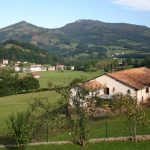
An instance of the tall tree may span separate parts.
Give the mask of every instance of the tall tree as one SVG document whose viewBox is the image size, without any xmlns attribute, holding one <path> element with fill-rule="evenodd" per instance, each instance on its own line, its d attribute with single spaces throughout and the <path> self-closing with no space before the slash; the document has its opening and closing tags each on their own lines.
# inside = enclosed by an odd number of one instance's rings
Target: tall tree
<svg viewBox="0 0 150 150">
<path fill-rule="evenodd" d="M 142 107 L 138 102 L 136 98 L 131 97 L 130 95 L 117 94 L 113 96 L 112 101 L 112 110 L 115 112 L 120 114 L 120 115 L 125 117 L 126 119 L 127 124 L 127 128 L 130 134 L 133 138 L 134 141 L 137 142 L 137 127 L 141 125 L 144 126 L 149 126 L 149 121 L 146 120 L 145 114 Z"/>
</svg>

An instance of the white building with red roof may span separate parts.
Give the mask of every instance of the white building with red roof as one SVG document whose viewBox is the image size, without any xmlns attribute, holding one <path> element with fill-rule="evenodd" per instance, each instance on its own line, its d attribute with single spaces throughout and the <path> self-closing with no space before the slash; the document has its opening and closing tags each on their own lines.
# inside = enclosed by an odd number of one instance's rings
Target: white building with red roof
<svg viewBox="0 0 150 150">
<path fill-rule="evenodd" d="M 143 67 L 138 68 L 128 69 L 111 73 L 108 73 L 99 77 L 95 78 L 94 80 L 100 83 L 105 86 L 104 94 L 109 95 L 118 94 L 116 93 L 121 93 L 125 95 L 128 94 L 134 97 L 136 97 L 139 102 L 141 101 L 145 101 L 150 98 L 150 69 Z"/>
</svg>

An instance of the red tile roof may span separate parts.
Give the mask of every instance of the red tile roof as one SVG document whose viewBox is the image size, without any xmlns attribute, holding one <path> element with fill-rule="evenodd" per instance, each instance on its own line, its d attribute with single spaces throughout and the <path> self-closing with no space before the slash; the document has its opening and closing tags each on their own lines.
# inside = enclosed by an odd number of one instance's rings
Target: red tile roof
<svg viewBox="0 0 150 150">
<path fill-rule="evenodd" d="M 91 81 L 85 82 L 81 84 L 81 87 L 85 87 L 83 88 L 90 90 L 95 90 L 103 88 L 102 87 L 102 85 L 97 81 L 93 80 Z"/>
<path fill-rule="evenodd" d="M 139 68 L 128 69 L 124 70 L 115 72 L 106 74 L 106 75 L 115 79 L 133 88 L 138 90 L 139 89 L 145 88 L 143 87 L 145 86 L 149 86 L 150 84 L 150 69 L 143 67 L 141 67 Z"/>
</svg>

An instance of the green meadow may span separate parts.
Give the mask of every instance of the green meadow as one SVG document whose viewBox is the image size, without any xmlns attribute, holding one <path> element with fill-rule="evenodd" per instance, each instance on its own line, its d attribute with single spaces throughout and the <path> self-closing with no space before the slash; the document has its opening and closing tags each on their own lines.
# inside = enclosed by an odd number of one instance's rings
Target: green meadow
<svg viewBox="0 0 150 150">
<path fill-rule="evenodd" d="M 0 97 L 0 133 L 7 132 L 6 123 L 8 116 L 12 114 L 17 112 L 26 110 L 27 109 L 29 104 L 34 98 L 39 97 L 44 97 L 48 98 L 49 101 L 53 103 L 60 99 L 60 95 L 54 91 L 42 91 L 40 92 L 28 93 L 8 96 L 6 97 Z M 107 137 L 111 137 L 128 136 L 129 134 L 125 121 L 124 117 L 123 119 L 117 116 L 111 115 L 109 116 L 103 117 L 96 120 L 90 120 L 89 127 L 90 130 L 89 135 L 90 138 L 102 138 L 106 137 L 106 122 L 107 124 Z M 99 73 L 90 73 L 70 71 L 66 71 L 62 72 L 40 72 L 41 77 L 39 80 L 42 88 L 46 88 L 49 80 L 55 85 L 59 85 L 64 86 L 68 85 L 72 80 L 78 77 L 79 78 L 81 77 L 87 79 L 93 78 L 101 74 Z M 101 150 L 109 149 L 111 145 L 111 150 L 121 150 L 118 148 L 122 147 L 124 147 L 120 149 L 125 150 L 134 149 L 134 147 L 137 146 L 137 150 L 142 150 L 142 146 L 145 145 L 143 150 L 147 150 L 146 149 L 150 143 L 150 142 L 146 141 L 139 143 L 135 146 L 135 143 L 124 142 L 120 142 L 106 143 L 105 142 L 97 144 L 90 144 L 84 148 L 82 149 L 88 150 L 92 149 L 97 150 Z M 55 150 L 55 149 L 59 150 L 68 149 L 76 150 L 81 149 L 79 146 L 75 145 L 72 148 L 72 145 L 59 145 L 61 146 L 55 145 L 50 145 L 48 146 L 32 146 L 27 148 L 27 150 L 32 150 L 37 149 L 42 150 L 51 149 Z M 58 130 L 49 134 L 49 141 L 56 141 L 71 140 L 72 138 L 67 131 L 63 130 Z M 139 135 L 142 134 L 150 134 L 150 128 L 146 127 L 139 127 L 137 131 Z M 146 107 L 145 111 L 147 115 L 148 119 L 150 119 L 150 109 Z M 43 139 L 44 142 L 47 139 Z"/>
<path fill-rule="evenodd" d="M 102 72 L 98 71 L 100 72 L 90 72 L 74 71 L 62 71 L 64 72 L 58 71 L 50 71 L 52 72 L 47 71 L 45 72 L 39 72 L 39 74 L 41 77 L 39 80 L 41 88 L 47 88 L 47 83 L 50 81 L 55 85 L 65 86 L 69 84 L 73 79 L 78 78 L 84 78 L 82 79 L 87 80 L 95 77 L 102 74 Z"/>
<path fill-rule="evenodd" d="M 54 91 L 46 91 L 42 92 L 38 92 L 21 94 L 20 94 L 3 97 L 0 97 L 0 131 L 2 131 L 5 126 L 7 120 L 9 115 L 10 115 L 13 113 L 14 113 L 25 110 L 30 102 L 31 101 L 36 97 L 46 97 L 51 102 L 56 102 L 60 97 L 60 95 Z M 41 77 L 39 80 L 40 84 L 40 88 L 47 88 L 47 84 L 50 80 L 54 85 L 59 85 L 64 86 L 68 85 L 73 79 L 78 78 L 83 78 L 86 80 L 94 77 L 100 75 L 101 72 L 91 73 L 82 72 L 78 71 L 66 71 L 62 72 L 58 71 L 51 72 L 48 71 L 44 72 L 39 72 L 39 73 Z M 20 76 L 24 76 L 26 74 L 20 74 Z"/>
</svg>

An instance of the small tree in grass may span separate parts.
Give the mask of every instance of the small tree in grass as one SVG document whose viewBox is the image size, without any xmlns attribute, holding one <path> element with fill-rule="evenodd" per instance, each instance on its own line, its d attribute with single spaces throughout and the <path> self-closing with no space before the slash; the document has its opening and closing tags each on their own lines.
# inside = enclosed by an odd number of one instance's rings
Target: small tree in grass
<svg viewBox="0 0 150 150">
<path fill-rule="evenodd" d="M 39 137 L 41 135 L 43 135 L 43 132 L 46 133 L 46 140 L 48 143 L 49 133 L 49 129 L 52 130 L 54 128 L 56 128 L 58 121 L 58 115 L 57 108 L 56 104 L 53 104 L 49 103 L 47 98 L 43 97 L 38 97 L 40 98 L 34 98 L 34 100 L 30 103 L 30 107 L 29 108 L 32 115 L 32 117 L 35 123 L 36 123 L 34 128 L 34 132 L 36 135 L 34 136 Z"/>
<path fill-rule="evenodd" d="M 49 80 L 48 84 L 47 82 L 47 87 L 51 90 L 54 86 L 51 80 Z"/>
<path fill-rule="evenodd" d="M 64 99 L 63 103 L 67 104 L 66 111 L 66 121 L 67 125 L 66 128 L 69 133 L 73 138 L 73 141 L 76 143 L 80 144 L 81 146 L 85 146 L 86 141 L 88 140 L 89 130 L 88 126 L 89 118 L 87 111 L 88 107 L 85 106 L 87 106 L 95 101 L 96 101 L 96 95 L 100 92 L 97 92 L 103 87 L 99 87 L 100 89 L 90 89 L 88 88 L 86 83 L 81 83 L 84 80 L 81 78 L 77 78 L 73 80 L 68 87 L 62 88 L 56 88 L 56 92 L 60 93 L 62 97 L 61 101 L 62 100 Z M 80 82 L 80 86 L 78 83 Z"/>
<path fill-rule="evenodd" d="M 117 94 L 113 96 L 112 101 L 112 110 L 120 114 L 120 115 L 125 117 L 126 119 L 127 124 L 127 128 L 130 134 L 133 138 L 136 143 L 137 141 L 137 126 L 141 126 L 140 125 L 144 126 L 148 126 L 149 124 L 149 123 L 146 119 L 145 114 L 141 105 L 139 103 L 138 105 L 137 99 L 132 97 L 129 95 L 124 96 L 123 94 Z"/>
<path fill-rule="evenodd" d="M 31 90 L 38 89 L 40 87 L 38 79 L 37 79 L 30 75 L 24 77 L 20 79 L 19 78 L 17 85 L 18 91 L 26 91 L 27 92 Z"/>
<path fill-rule="evenodd" d="M 86 104 L 86 100 L 88 99 L 84 98 L 87 96 L 88 92 L 86 90 L 82 89 L 83 90 L 77 91 L 76 96 L 71 97 L 73 108 L 71 110 L 69 115 L 67 119 L 68 125 L 69 133 L 73 136 L 74 142 L 80 144 L 81 146 L 85 146 L 86 139 L 87 141 L 88 139 L 89 132 L 88 123 L 88 118 L 86 110 L 86 107 L 84 105 Z"/>
<path fill-rule="evenodd" d="M 28 112 L 20 112 L 15 115 L 13 113 L 9 118 L 9 127 L 11 131 L 12 135 L 13 135 L 17 145 L 18 145 L 18 149 L 21 150 L 25 149 L 26 145 L 30 142 L 31 138 L 34 124 L 33 121 L 30 116 L 32 115 Z"/>
</svg>

